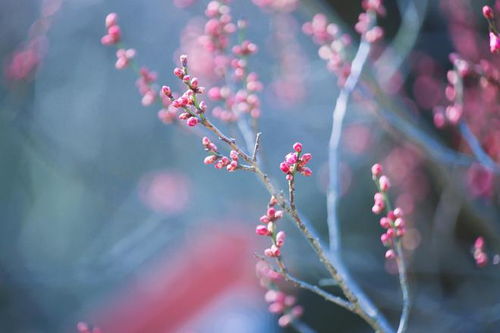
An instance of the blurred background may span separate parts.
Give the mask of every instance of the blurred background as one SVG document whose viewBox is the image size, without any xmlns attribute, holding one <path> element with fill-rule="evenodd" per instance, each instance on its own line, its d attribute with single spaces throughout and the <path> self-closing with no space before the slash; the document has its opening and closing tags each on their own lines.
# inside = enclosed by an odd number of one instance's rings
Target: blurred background
<svg viewBox="0 0 500 333">
<path fill-rule="evenodd" d="M 0 219 L 0 332 L 76 332 L 76 322 L 83 321 L 99 326 L 105 332 L 281 332 L 267 306 L 255 275 L 255 253 L 261 253 L 266 243 L 255 235 L 255 227 L 270 197 L 252 175 L 240 172 L 230 174 L 202 164 L 204 153 L 197 137 L 177 126 L 168 126 L 158 121 L 155 107 L 142 107 L 133 72 L 115 70 L 115 49 L 102 46 L 99 39 L 105 33 L 104 18 L 110 12 L 117 12 L 126 46 L 136 48 L 138 63 L 158 72 L 159 84 L 177 85 L 171 72 L 181 51 L 192 55 L 193 66 L 203 50 L 192 45 L 192 35 L 203 28 L 205 1 L 35 0 L 0 1 L 0 57 L 4 69 L 0 89 Z M 395 184 L 391 197 L 408 215 L 409 228 L 405 241 L 414 303 L 409 332 L 500 332 L 499 213 L 498 176 L 472 163 L 449 167 L 374 115 L 378 105 L 355 94 L 346 119 L 342 144 L 340 218 L 344 259 L 354 278 L 393 323 L 398 321 L 402 298 L 393 262 L 385 262 L 378 218 L 370 212 L 374 190 L 369 167 L 380 161 Z M 297 204 L 327 242 L 326 195 L 328 180 L 327 149 L 331 128 L 331 114 L 338 91 L 337 78 L 327 70 L 310 38 L 301 32 L 302 24 L 321 11 L 350 34 L 362 7 L 359 1 L 333 1 L 303 0 L 296 9 L 269 13 L 248 1 L 233 1 L 233 17 L 248 19 L 248 37 L 259 46 L 259 53 L 249 61 L 263 82 L 261 127 L 265 167 L 283 188 L 287 185 L 277 166 L 294 142 L 302 141 L 305 151 L 312 153 L 313 178 L 298 178 Z M 372 56 L 377 57 L 394 39 L 402 20 L 400 10 L 414 6 L 416 33 L 404 59 L 389 97 L 397 101 L 413 125 L 423 129 L 444 147 L 471 155 L 454 129 L 436 129 L 433 124 L 433 107 L 445 103 L 446 71 L 452 67 L 447 55 L 456 51 L 474 63 L 488 56 L 487 26 L 481 15 L 482 2 L 462 0 L 420 1 L 386 1 L 387 15 L 379 22 L 387 34 Z M 291 288 L 305 309 L 303 320 L 319 332 L 369 332 L 369 328 L 357 317 L 311 294 Z M 301 278 L 315 283 L 328 276 L 300 234 L 288 220 L 279 223 L 289 236 L 284 252 L 290 271 Z M 491 112 L 474 127 L 494 161 L 500 162 L 499 91 L 487 101 Z M 487 267 L 478 268 L 470 251 L 477 236 L 484 236 L 489 260 Z M 200 77 L 210 83 L 200 64 Z M 339 293 L 335 286 L 326 287 L 330 292 Z M 498 67 L 498 57 L 489 60 Z"/>
</svg>

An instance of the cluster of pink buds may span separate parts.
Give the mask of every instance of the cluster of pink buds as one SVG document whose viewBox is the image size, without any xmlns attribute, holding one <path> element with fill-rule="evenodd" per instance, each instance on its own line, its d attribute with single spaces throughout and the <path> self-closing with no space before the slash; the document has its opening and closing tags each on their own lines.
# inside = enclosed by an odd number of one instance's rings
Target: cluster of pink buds
<svg viewBox="0 0 500 333">
<path fill-rule="evenodd" d="M 280 273 L 275 271 L 270 264 L 263 260 L 259 260 L 256 265 L 256 272 L 262 286 L 268 290 L 265 295 L 265 300 L 269 303 L 269 310 L 271 313 L 281 315 L 277 323 L 282 327 L 288 326 L 294 320 L 303 314 L 303 310 L 302 306 L 296 304 L 296 298 L 281 291 L 276 283 L 283 279 L 283 277 Z"/>
<path fill-rule="evenodd" d="M 188 89 L 178 98 L 174 98 L 170 87 L 166 86 L 162 86 L 162 94 L 172 101 L 172 107 L 179 109 L 183 111 L 178 118 L 186 121 L 186 124 L 191 127 L 195 126 L 199 123 L 200 119 L 197 115 L 202 115 L 207 110 L 207 106 L 204 101 L 198 102 L 197 95 L 205 93 L 205 88 L 200 86 L 199 85 L 199 79 L 188 74 L 188 57 L 185 55 L 181 55 L 180 58 L 181 67 L 176 67 L 173 72 L 175 76 L 183 82 Z"/>
<path fill-rule="evenodd" d="M 240 56 L 247 56 L 256 53 L 258 49 L 257 45 L 254 44 L 247 40 L 246 40 L 237 45 L 233 46 L 232 51 L 235 55 Z"/>
<path fill-rule="evenodd" d="M 288 295 L 279 290 L 271 289 L 266 292 L 265 296 L 265 300 L 270 303 L 268 308 L 271 313 L 280 315 L 280 318 L 278 319 L 278 323 L 281 327 L 285 327 L 289 325 L 294 320 L 302 316 L 303 312 L 303 307 L 299 305 L 296 305 L 296 299 L 293 295 Z"/>
<path fill-rule="evenodd" d="M 385 257 L 388 259 L 392 259 L 396 257 L 396 252 L 394 249 L 394 242 L 399 240 L 405 233 L 405 221 L 403 212 L 401 208 L 395 208 L 394 210 L 390 210 L 390 204 L 387 196 L 387 192 L 390 187 L 390 183 L 388 177 L 383 174 L 382 166 L 379 164 L 374 164 L 371 169 L 373 178 L 378 188 L 379 192 L 376 193 L 374 197 L 374 205 L 372 208 L 372 213 L 379 214 L 386 210 L 388 214 L 380 219 L 380 226 L 386 230 L 381 236 L 381 241 L 385 247 L 389 248 L 386 252 Z"/>
<path fill-rule="evenodd" d="M 433 109 L 434 114 L 433 119 L 436 127 L 441 128 L 448 124 L 455 125 L 463 118 L 463 82 L 465 78 L 472 78 L 478 80 L 482 88 L 497 87 L 500 85 L 500 71 L 491 63 L 486 60 L 482 60 L 479 64 L 473 64 L 460 57 L 458 54 L 452 53 L 450 59 L 454 66 L 453 70 L 448 71 L 447 76 L 448 85 L 446 86 L 445 93 L 446 98 L 452 103 L 446 107 L 438 106 Z"/>
<path fill-rule="evenodd" d="M 256 227 L 256 232 L 258 235 L 270 237 L 272 241 L 272 245 L 264 251 L 264 254 L 269 257 L 279 257 L 281 253 L 281 248 L 284 244 L 286 236 L 285 231 L 276 231 L 276 222 L 283 217 L 283 211 L 275 208 L 277 201 L 273 195 L 269 201 L 267 210 L 266 215 L 261 216 L 260 219 L 261 224 Z"/>
<path fill-rule="evenodd" d="M 153 85 L 156 81 L 157 77 L 157 74 L 144 67 L 140 69 L 139 77 L 136 82 L 136 85 L 139 91 L 142 96 L 142 101 L 143 106 L 150 106 L 155 102 L 157 97 L 157 93 Z"/>
<path fill-rule="evenodd" d="M 135 49 L 118 49 L 116 53 L 117 59 L 116 64 L 115 62 L 115 67 L 120 70 L 125 68 L 129 65 L 130 61 L 134 58 L 136 53 Z"/>
<path fill-rule="evenodd" d="M 473 250 L 473 256 L 477 266 L 479 267 L 483 267 L 487 265 L 488 261 L 488 257 L 484 249 L 485 247 L 485 242 L 483 237 L 479 237 L 475 240 Z"/>
<path fill-rule="evenodd" d="M 224 156 L 219 153 L 216 145 L 207 137 L 202 137 L 202 144 L 206 151 L 210 153 L 204 160 L 204 164 L 214 164 L 215 168 L 219 169 L 226 168 L 230 172 L 237 170 L 239 165 L 238 163 L 239 157 L 239 153 L 233 150 L 230 153 L 230 157 Z"/>
<path fill-rule="evenodd" d="M 489 6 L 484 6 L 482 10 L 482 11 L 484 17 L 487 21 L 489 26 L 489 40 L 490 52 L 494 54 L 496 54 L 500 53 L 500 34 L 496 27 L 493 9 Z"/>
<path fill-rule="evenodd" d="M 261 286 L 268 289 L 279 281 L 283 280 L 283 275 L 275 270 L 273 268 L 267 261 L 263 260 L 259 260 L 256 265 L 256 274 L 259 280 Z"/>
<path fill-rule="evenodd" d="M 282 172 L 286 174 L 286 180 L 292 180 L 296 172 L 298 172 L 305 176 L 311 176 L 312 172 L 310 168 L 306 167 L 307 163 L 312 159 L 312 155 L 309 153 L 302 154 L 302 144 L 298 142 L 293 145 L 293 151 L 286 155 L 284 161 L 280 164 L 280 168 Z"/>
<path fill-rule="evenodd" d="M 158 118 L 167 125 L 173 122 L 177 119 L 177 109 L 172 104 L 172 100 L 173 98 L 171 88 L 167 86 L 162 86 L 160 96 L 163 108 L 158 111 Z"/>
<path fill-rule="evenodd" d="M 102 37 L 100 42 L 104 45 L 112 45 L 116 44 L 120 41 L 121 37 L 121 30 L 117 23 L 118 17 L 116 13 L 111 13 L 106 16 L 105 23 L 105 25 L 107 29 L 107 34 Z"/>
<path fill-rule="evenodd" d="M 215 52 L 223 50 L 228 47 L 230 34 L 236 31 L 236 27 L 232 20 L 230 12 L 230 8 L 227 4 L 229 0 L 221 0 L 209 2 L 204 13 L 209 19 L 205 25 L 205 35 L 199 38 L 201 42 L 208 51 Z"/>
<path fill-rule="evenodd" d="M 339 78 L 339 85 L 342 85 L 350 72 L 350 61 L 349 63 L 346 49 L 351 43 L 351 37 L 347 34 L 342 34 L 337 24 L 329 23 L 325 15 L 321 14 L 316 14 L 313 18 L 311 22 L 307 22 L 303 25 L 302 29 L 304 33 L 311 36 L 316 44 L 320 45 L 318 52 L 320 57 L 327 62 L 328 69 L 336 74 Z"/>
<path fill-rule="evenodd" d="M 365 40 L 371 43 L 375 42 L 379 40 L 383 37 L 384 33 L 382 28 L 378 26 L 373 23 L 377 15 L 381 16 L 385 16 L 386 12 L 381 0 L 363 0 L 362 6 L 365 11 L 359 15 L 358 20 L 355 26 L 355 30 L 362 35 Z"/>
<path fill-rule="evenodd" d="M 77 331 L 80 333 L 101 333 L 101 330 L 97 327 L 92 327 L 86 323 L 84 322 L 81 322 L 77 323 Z"/>
</svg>

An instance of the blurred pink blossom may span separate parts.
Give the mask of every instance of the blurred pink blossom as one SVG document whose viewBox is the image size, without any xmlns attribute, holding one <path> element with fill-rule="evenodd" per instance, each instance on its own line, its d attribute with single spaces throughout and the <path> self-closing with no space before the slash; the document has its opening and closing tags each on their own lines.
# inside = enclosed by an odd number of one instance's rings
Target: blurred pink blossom
<svg viewBox="0 0 500 333">
<path fill-rule="evenodd" d="M 189 202 L 191 192 L 189 179 L 182 173 L 174 171 L 165 170 L 161 171 L 153 172 L 142 177 L 139 183 L 139 194 L 141 199 L 144 204 L 154 211 L 169 215 L 177 214 L 185 210 Z"/>
</svg>

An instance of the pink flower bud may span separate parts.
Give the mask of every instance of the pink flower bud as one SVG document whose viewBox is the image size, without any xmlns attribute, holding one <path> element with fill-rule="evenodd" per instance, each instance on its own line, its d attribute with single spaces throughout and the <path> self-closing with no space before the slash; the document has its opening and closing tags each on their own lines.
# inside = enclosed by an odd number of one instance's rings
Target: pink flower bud
<svg viewBox="0 0 500 333">
<path fill-rule="evenodd" d="M 197 79 L 196 77 L 192 79 L 190 83 L 191 87 L 196 89 L 198 87 L 199 83 L 198 77 Z"/>
<path fill-rule="evenodd" d="M 292 307 L 296 302 L 296 298 L 293 296 L 290 295 L 285 297 L 284 302 L 283 302 L 286 307 Z"/>
<path fill-rule="evenodd" d="M 479 249 L 483 249 L 485 242 L 484 243 L 484 239 L 483 237 L 479 237 L 475 240 L 474 247 L 474 248 Z"/>
<path fill-rule="evenodd" d="M 301 161 L 303 164 L 304 165 L 308 163 L 312 158 L 312 155 L 310 153 L 306 153 L 301 156 Z"/>
<path fill-rule="evenodd" d="M 391 238 L 385 233 L 383 234 L 382 234 L 380 238 L 382 243 L 386 246 L 390 244 Z"/>
<path fill-rule="evenodd" d="M 162 92 L 165 96 L 170 97 L 172 96 L 172 92 L 170 87 L 168 86 L 162 86 Z"/>
<path fill-rule="evenodd" d="M 372 212 L 375 214 L 379 214 L 383 211 L 384 207 L 385 206 L 383 201 L 379 201 L 375 202 L 372 208 Z"/>
<path fill-rule="evenodd" d="M 176 76 L 181 79 L 184 77 L 184 71 L 180 68 L 176 67 L 173 72 L 175 76 Z"/>
<path fill-rule="evenodd" d="M 278 296 L 279 291 L 273 290 L 268 290 L 265 295 L 264 297 L 266 301 L 267 302 L 271 303 L 276 301 Z"/>
<path fill-rule="evenodd" d="M 293 146 L 293 150 L 294 150 L 299 153 L 302 151 L 302 144 L 299 142 L 295 143 Z"/>
<path fill-rule="evenodd" d="M 239 156 L 237 151 L 231 150 L 230 154 L 230 158 L 233 160 L 237 161 L 239 157 Z"/>
<path fill-rule="evenodd" d="M 205 137 L 202 138 L 202 145 L 205 146 L 209 145 L 211 142 L 209 138 L 205 136 Z"/>
<path fill-rule="evenodd" d="M 271 248 L 266 249 L 264 252 L 265 255 L 269 257 L 278 257 L 280 255 L 280 251 L 279 248 L 274 245 L 272 245 Z"/>
<path fill-rule="evenodd" d="M 386 192 L 390 187 L 390 183 L 388 177 L 387 177 L 384 175 L 382 175 L 379 180 L 380 189 L 382 192 Z"/>
<path fill-rule="evenodd" d="M 391 226 L 390 221 L 387 217 L 382 217 L 380 220 L 380 226 L 385 229 L 387 229 Z"/>
<path fill-rule="evenodd" d="M 105 24 L 106 28 L 111 28 L 109 27 L 113 26 L 117 24 L 118 15 L 115 13 L 110 13 L 106 16 L 105 20 Z"/>
<path fill-rule="evenodd" d="M 290 169 L 288 165 L 289 164 L 284 163 L 286 162 L 281 162 L 283 163 L 280 163 L 280 167 L 281 171 L 285 173 L 289 173 Z"/>
<path fill-rule="evenodd" d="M 183 67 L 186 67 L 187 65 L 188 59 L 187 55 L 181 55 L 179 59 L 180 59 L 180 62 Z"/>
<path fill-rule="evenodd" d="M 397 217 L 403 217 L 404 214 L 402 209 L 400 207 L 396 207 L 393 212 L 394 216 Z"/>
<path fill-rule="evenodd" d="M 189 113 L 185 112 L 183 113 L 181 113 L 178 118 L 181 120 L 185 120 L 191 117 L 191 115 Z"/>
<path fill-rule="evenodd" d="M 270 233 L 266 226 L 262 225 L 258 225 L 256 228 L 256 234 L 259 235 L 264 236 L 268 236 Z"/>
<path fill-rule="evenodd" d="M 283 216 L 283 211 L 281 210 L 277 210 L 279 211 L 276 211 L 274 218 L 275 216 L 275 219 L 281 219 Z"/>
<path fill-rule="evenodd" d="M 115 43 L 119 42 L 119 41 L 121 37 L 121 30 L 119 26 L 115 25 L 114 25 L 108 28 L 108 35 L 110 35 Z"/>
<path fill-rule="evenodd" d="M 284 244 L 286 235 L 284 231 L 279 231 L 276 236 L 276 244 L 278 247 L 282 247 Z"/>
<path fill-rule="evenodd" d="M 400 218 L 397 218 L 394 223 L 394 226 L 397 228 L 403 228 L 405 227 L 405 223 L 404 219 Z"/>
<path fill-rule="evenodd" d="M 386 251 L 385 256 L 386 259 L 394 259 L 396 256 L 395 251 L 391 249 L 390 249 Z"/>
<path fill-rule="evenodd" d="M 406 229 L 403 227 L 401 227 L 397 229 L 396 234 L 399 237 L 405 236 L 403 235 L 406 233 Z"/>
<path fill-rule="evenodd" d="M 490 52 L 494 54 L 499 53 L 500 53 L 500 39 L 494 32 L 490 32 L 489 34 L 490 40 Z"/>
<path fill-rule="evenodd" d="M 143 106 L 147 106 L 152 105 L 156 98 L 156 96 L 155 92 L 150 90 L 151 91 L 146 92 L 143 97 L 141 102 Z"/>
<path fill-rule="evenodd" d="M 483 6 L 482 11 L 484 18 L 489 19 L 493 19 L 494 17 L 494 13 L 491 7 L 489 6 Z"/>
<path fill-rule="evenodd" d="M 305 176 L 311 176 L 312 174 L 312 170 L 310 168 L 306 167 L 305 167 L 301 169 L 300 173 Z"/>
<path fill-rule="evenodd" d="M 236 170 L 238 166 L 238 162 L 234 160 L 230 162 L 226 169 L 231 172 Z"/>
<path fill-rule="evenodd" d="M 304 311 L 302 306 L 298 305 L 297 305 L 292 308 L 291 313 L 295 318 L 302 316 L 302 315 Z"/>
<path fill-rule="evenodd" d="M 260 217 L 260 221 L 261 223 L 265 223 L 266 224 L 270 222 L 270 220 L 268 216 L 266 215 L 264 215 Z"/>
<path fill-rule="evenodd" d="M 282 313 L 284 309 L 284 307 L 283 303 L 279 302 L 274 302 L 269 305 L 269 308 L 268 308 L 271 313 Z"/>
<path fill-rule="evenodd" d="M 384 200 L 384 195 L 382 193 L 378 192 L 374 195 L 374 201 L 377 202 L 382 201 L 382 203 L 385 199 Z"/>
<path fill-rule="evenodd" d="M 199 105 L 200 110 L 203 112 L 205 112 L 207 109 L 207 103 L 206 105 L 205 101 L 201 101 Z"/>
<path fill-rule="evenodd" d="M 222 166 L 227 166 L 230 162 L 229 158 L 225 156 L 223 156 L 220 161 L 222 161 L 220 162 L 224 165 Z"/>
<path fill-rule="evenodd" d="M 210 155 L 206 157 L 205 156 L 204 163 L 205 164 L 212 164 L 219 158 L 215 155 Z"/>
<path fill-rule="evenodd" d="M 220 89 L 219 87 L 212 87 L 208 92 L 208 97 L 213 100 L 215 101 L 220 99 L 222 98 L 221 94 Z"/>
<path fill-rule="evenodd" d="M 488 258 L 486 254 L 484 252 L 480 252 L 475 258 L 475 259 L 477 266 L 482 267 L 486 266 L 488 262 Z"/>
<path fill-rule="evenodd" d="M 267 209 L 267 216 L 270 216 L 268 217 L 273 218 L 275 216 L 276 210 L 274 207 L 271 207 Z"/>
<path fill-rule="evenodd" d="M 190 117 L 187 121 L 188 122 L 186 122 L 188 126 L 193 127 L 197 125 L 198 123 L 198 118 L 194 117 Z"/>
<path fill-rule="evenodd" d="M 278 323 L 280 327 L 285 327 L 289 325 L 293 321 L 293 317 L 289 314 L 285 314 L 278 319 Z"/>
<path fill-rule="evenodd" d="M 371 170 L 373 177 L 379 177 L 382 173 L 382 167 L 381 165 L 377 163 L 372 166 Z"/>
<path fill-rule="evenodd" d="M 388 229 L 386 233 L 389 238 L 394 238 L 396 235 L 396 231 L 395 233 L 394 229 L 390 228 L 392 229 Z"/>
<path fill-rule="evenodd" d="M 298 159 L 296 154 L 294 153 L 290 153 L 285 156 L 285 161 L 289 166 L 296 164 Z"/>
</svg>

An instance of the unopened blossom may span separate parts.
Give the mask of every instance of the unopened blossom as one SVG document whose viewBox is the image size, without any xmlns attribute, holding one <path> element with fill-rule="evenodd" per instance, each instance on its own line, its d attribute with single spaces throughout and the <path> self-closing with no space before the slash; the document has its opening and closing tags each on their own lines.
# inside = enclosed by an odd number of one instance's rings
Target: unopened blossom
<svg viewBox="0 0 500 333">
<path fill-rule="evenodd" d="M 102 37 L 100 42 L 104 45 L 111 45 L 116 44 L 120 41 L 121 37 L 121 30 L 117 23 L 118 19 L 118 17 L 116 13 L 111 13 L 106 16 L 105 23 L 105 25 L 107 29 L 107 34 Z"/>
<path fill-rule="evenodd" d="M 309 153 L 302 154 L 302 145 L 299 141 L 293 145 L 294 151 L 286 155 L 284 161 L 280 164 L 280 168 L 282 172 L 286 174 L 287 180 L 292 180 L 294 176 L 297 172 L 305 176 L 312 176 L 312 170 L 306 166 L 313 156 Z"/>
<path fill-rule="evenodd" d="M 397 207 L 393 210 L 390 210 L 390 204 L 387 196 L 387 192 L 390 187 L 390 182 L 388 177 L 383 174 L 383 169 L 381 165 L 377 163 L 372 166 L 371 171 L 373 179 L 377 185 L 378 191 L 374 196 L 374 204 L 371 211 L 376 214 L 380 214 L 385 211 L 387 212 L 386 216 L 381 217 L 380 222 L 380 226 L 384 229 L 384 233 L 381 235 L 380 239 L 383 245 L 388 248 L 385 254 L 385 259 L 394 259 L 396 256 L 396 252 L 394 247 L 395 243 L 401 239 L 406 234 L 406 223 L 404 219 L 404 214 L 401 208 Z"/>
<path fill-rule="evenodd" d="M 483 6 L 482 11 L 484 18 L 490 20 L 494 18 L 494 14 L 493 9 L 489 6 L 485 5 L 487 6 Z"/>
<path fill-rule="evenodd" d="M 500 53 L 500 38 L 496 33 L 492 32 L 490 32 L 489 35 L 490 41 L 489 46 L 490 44 L 490 52 L 494 54 L 496 54 Z"/>
<path fill-rule="evenodd" d="M 487 265 L 488 261 L 488 257 L 485 251 L 485 242 L 483 237 L 477 237 L 474 243 L 473 252 L 473 256 L 477 266 L 479 267 L 483 267 Z"/>
</svg>

